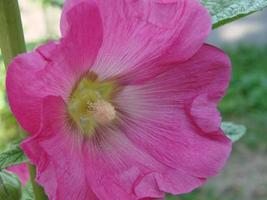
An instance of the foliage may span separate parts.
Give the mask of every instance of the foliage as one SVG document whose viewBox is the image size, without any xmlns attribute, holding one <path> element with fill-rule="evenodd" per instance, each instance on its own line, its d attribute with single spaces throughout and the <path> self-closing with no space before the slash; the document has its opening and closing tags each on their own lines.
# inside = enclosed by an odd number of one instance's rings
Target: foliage
<svg viewBox="0 0 267 200">
<path fill-rule="evenodd" d="M 187 194 L 181 195 L 179 197 L 175 196 L 170 196 L 172 195 L 167 196 L 166 200 L 237 200 L 236 196 L 239 194 L 229 194 L 225 195 L 219 194 L 216 193 L 214 187 L 209 186 L 208 188 L 207 186 L 205 187 L 204 185 L 205 189 L 197 189 L 192 192 Z M 236 191 L 233 193 L 237 192 L 239 191 Z"/>
<path fill-rule="evenodd" d="M 0 59 L 0 119 L 1 123 L 0 128 L 0 149 L 5 149 L 7 142 L 16 138 L 19 132 L 19 128 L 17 124 L 15 119 L 10 111 L 10 110 L 7 104 L 7 101 L 5 93 L 5 76 L 2 76 L 5 74 L 5 70 L 4 66 L 1 62 L 1 56 Z"/>
<path fill-rule="evenodd" d="M 220 109 L 223 115 L 223 118 L 237 123 L 245 124 L 247 128 L 247 135 L 241 139 L 246 146 L 253 150 L 262 149 L 267 151 L 267 126 L 266 122 L 267 110 L 267 56 L 267 46 L 258 47 L 242 46 L 240 48 L 234 49 L 225 48 L 226 52 L 230 55 L 233 65 L 232 80 L 229 88 L 227 94 L 220 105 Z"/>
<path fill-rule="evenodd" d="M 228 91 L 227 95 L 224 99 L 224 103 L 220 106 L 224 114 L 234 113 L 238 115 L 267 110 L 267 100 L 266 102 L 267 94 L 267 47 L 247 47 L 243 46 L 235 50 L 226 49 L 230 56 L 233 64 L 233 73 L 232 77 L 231 86 Z"/>
<path fill-rule="evenodd" d="M 226 135 L 234 142 L 238 141 L 245 133 L 246 131 L 246 127 L 243 125 L 238 125 L 231 122 L 222 122 L 222 123 L 221 127 Z"/>
<path fill-rule="evenodd" d="M 19 144 L 14 144 L 16 145 L 11 145 L 9 149 L 5 151 L 0 153 L 0 170 L 3 169 L 7 168 L 11 166 L 27 162 L 28 160 L 23 151 L 20 149 Z"/>
<path fill-rule="evenodd" d="M 44 5 L 53 5 L 57 6 L 62 7 L 64 3 L 64 0 L 37 0 L 39 1 Z"/>
<path fill-rule="evenodd" d="M 213 27 L 216 28 L 220 26 L 230 22 L 238 19 L 252 13 L 267 7 L 267 0 L 201 0 L 202 4 L 207 8 L 212 16 L 213 22 Z"/>
<path fill-rule="evenodd" d="M 22 189 L 22 195 L 21 200 L 34 200 L 33 190 L 31 182 L 28 182 Z"/>
<path fill-rule="evenodd" d="M 21 184 L 17 176 L 9 172 L 4 170 L 5 171 L 0 171 L 0 200 L 20 200 L 21 196 Z"/>
</svg>

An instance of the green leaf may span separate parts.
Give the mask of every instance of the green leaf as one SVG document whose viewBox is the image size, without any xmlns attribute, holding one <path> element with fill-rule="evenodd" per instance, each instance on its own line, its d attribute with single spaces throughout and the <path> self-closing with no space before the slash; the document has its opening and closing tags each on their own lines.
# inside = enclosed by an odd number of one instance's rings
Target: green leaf
<svg viewBox="0 0 267 200">
<path fill-rule="evenodd" d="M 4 169 L 9 167 L 15 165 L 27 162 L 28 160 L 24 153 L 20 148 L 18 144 L 14 145 L 11 145 L 9 149 L 1 153 L 0 154 L 0 169 Z"/>
<path fill-rule="evenodd" d="M 52 5 L 54 5 L 62 7 L 64 3 L 64 0 L 50 0 Z"/>
<path fill-rule="evenodd" d="M 40 4 L 41 3 L 44 5 L 52 5 L 60 7 L 62 7 L 64 3 L 64 0 L 40 0 Z M 37 0 L 31 0 L 35 2 Z"/>
<path fill-rule="evenodd" d="M 22 196 L 21 200 L 34 200 L 34 195 L 32 186 L 31 182 L 28 182 L 25 187 L 22 188 Z"/>
<path fill-rule="evenodd" d="M 220 26 L 243 17 L 267 7 L 267 0 L 201 0 L 201 2 L 209 11 L 212 17 L 213 23 L 213 28 L 217 28 Z"/>
<path fill-rule="evenodd" d="M 4 170 L 2 171 L 0 171 L 0 200 L 20 200 L 21 198 L 21 184 L 17 176 L 16 175 L 11 173 Z"/>
<path fill-rule="evenodd" d="M 238 141 L 246 132 L 246 127 L 243 125 L 238 125 L 231 122 L 222 122 L 221 127 L 225 134 L 234 142 Z"/>
</svg>

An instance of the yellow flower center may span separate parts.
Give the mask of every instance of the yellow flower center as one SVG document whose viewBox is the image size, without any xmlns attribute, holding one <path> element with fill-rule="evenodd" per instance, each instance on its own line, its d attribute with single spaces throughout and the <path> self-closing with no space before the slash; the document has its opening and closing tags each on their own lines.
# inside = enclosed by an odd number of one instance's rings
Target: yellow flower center
<svg viewBox="0 0 267 200">
<path fill-rule="evenodd" d="M 85 134 L 89 136 L 93 135 L 95 128 L 100 125 L 105 125 L 111 122 L 115 119 L 116 115 L 116 111 L 114 107 L 110 102 L 115 91 L 116 87 L 115 82 L 108 81 L 100 82 L 97 78 L 97 74 L 91 73 L 81 79 L 73 90 L 69 98 L 67 107 L 69 116 L 74 125 L 78 128 Z"/>
</svg>

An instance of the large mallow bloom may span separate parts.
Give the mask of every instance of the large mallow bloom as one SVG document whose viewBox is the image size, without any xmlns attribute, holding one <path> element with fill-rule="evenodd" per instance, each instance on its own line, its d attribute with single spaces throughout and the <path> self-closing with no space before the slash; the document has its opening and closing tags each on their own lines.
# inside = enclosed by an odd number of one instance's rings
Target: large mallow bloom
<svg viewBox="0 0 267 200">
<path fill-rule="evenodd" d="M 21 145 L 31 162 L 37 166 L 37 181 L 45 188 L 50 200 L 116 200 L 163 199 L 165 193 L 180 194 L 189 192 L 205 183 L 208 177 L 216 175 L 226 162 L 231 149 L 231 143 L 220 128 L 221 117 L 216 107 L 226 90 L 230 75 L 230 60 L 221 50 L 203 43 L 211 29 L 211 20 L 207 10 L 203 8 L 197 0 L 70 0 L 65 3 L 61 20 L 61 28 L 62 38 L 56 42 L 51 42 L 38 48 L 33 52 L 20 55 L 10 64 L 7 77 L 7 92 L 12 111 L 21 125 L 31 135 Z"/>
</svg>

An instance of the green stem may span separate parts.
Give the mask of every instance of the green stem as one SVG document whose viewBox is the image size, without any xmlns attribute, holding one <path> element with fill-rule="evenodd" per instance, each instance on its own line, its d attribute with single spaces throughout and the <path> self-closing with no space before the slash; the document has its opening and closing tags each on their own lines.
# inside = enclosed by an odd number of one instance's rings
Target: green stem
<svg viewBox="0 0 267 200">
<path fill-rule="evenodd" d="M 30 177 L 33 189 L 35 200 L 46 200 L 48 199 L 44 192 L 43 188 L 38 185 L 35 180 L 36 175 L 36 171 L 34 166 L 30 164 L 28 164 L 28 168 L 30 173 Z"/>
<path fill-rule="evenodd" d="M 16 56 L 21 53 L 26 52 L 26 47 L 23 32 L 21 19 L 20 14 L 19 6 L 17 0 L 0 0 L 0 46 L 4 60 L 5 66 L 7 67 L 11 60 Z"/>
<path fill-rule="evenodd" d="M 6 68 L 13 58 L 19 54 L 26 52 L 26 46 L 23 31 L 20 13 L 19 5 L 17 0 L 0 0 L 0 47 L 4 60 Z M 38 185 L 35 180 L 36 173 L 35 171 L 35 167 L 29 164 L 29 170 L 35 198 L 35 200 L 46 200 L 48 199 L 46 195 L 43 190 L 43 188 Z"/>
</svg>

